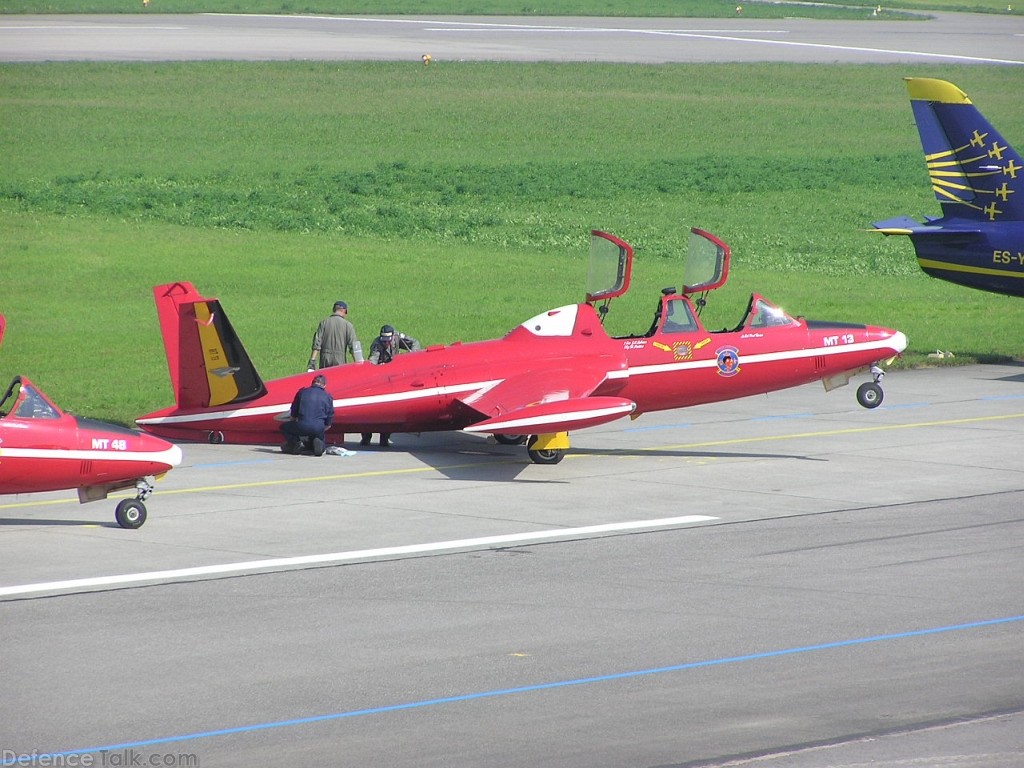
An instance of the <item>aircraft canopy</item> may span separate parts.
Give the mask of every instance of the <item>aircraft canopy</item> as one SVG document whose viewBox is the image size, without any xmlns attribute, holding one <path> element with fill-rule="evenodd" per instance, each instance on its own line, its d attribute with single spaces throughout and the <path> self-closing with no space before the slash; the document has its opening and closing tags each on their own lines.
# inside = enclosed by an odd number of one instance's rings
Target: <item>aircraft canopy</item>
<svg viewBox="0 0 1024 768">
<path fill-rule="evenodd" d="M 718 238 L 703 230 L 692 227 L 683 272 L 683 293 L 688 295 L 716 289 L 724 285 L 728 277 L 730 250 L 728 246 Z"/>
<path fill-rule="evenodd" d="M 586 302 L 591 303 L 603 300 L 609 300 L 625 293 L 629 287 L 633 255 L 632 249 L 629 244 L 613 235 L 593 229 L 591 233 L 590 260 L 587 282 L 587 291 Z"/>
</svg>

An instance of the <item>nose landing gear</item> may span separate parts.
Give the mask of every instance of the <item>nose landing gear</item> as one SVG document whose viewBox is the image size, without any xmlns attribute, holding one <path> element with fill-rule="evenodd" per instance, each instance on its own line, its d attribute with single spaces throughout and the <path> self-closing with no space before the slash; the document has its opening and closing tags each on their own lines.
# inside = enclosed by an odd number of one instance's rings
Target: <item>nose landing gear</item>
<svg viewBox="0 0 1024 768">
<path fill-rule="evenodd" d="M 138 529 L 146 522 L 147 512 L 144 502 L 156 489 L 150 478 L 140 478 L 136 483 L 137 495 L 135 499 L 125 499 L 118 503 L 115 509 L 115 519 L 119 526 L 126 529 Z"/>
<path fill-rule="evenodd" d="M 883 401 L 884 393 L 880 383 L 885 374 L 883 370 L 876 365 L 872 365 L 870 371 L 874 381 L 862 383 L 857 390 L 856 397 L 858 402 L 862 407 L 870 409 L 878 407 Z"/>
</svg>

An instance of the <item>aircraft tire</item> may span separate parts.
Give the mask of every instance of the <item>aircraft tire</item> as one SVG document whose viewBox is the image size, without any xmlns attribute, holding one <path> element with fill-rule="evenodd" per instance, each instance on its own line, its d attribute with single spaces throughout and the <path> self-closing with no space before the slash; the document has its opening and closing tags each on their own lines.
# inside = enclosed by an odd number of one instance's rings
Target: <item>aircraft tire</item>
<svg viewBox="0 0 1024 768">
<path fill-rule="evenodd" d="M 126 529 L 138 529 L 145 523 L 147 516 L 147 511 L 145 505 L 140 501 L 136 499 L 126 499 L 118 503 L 115 512 L 115 518 L 119 526 Z"/>
<path fill-rule="evenodd" d="M 865 408 L 872 409 L 877 407 L 882 403 L 884 395 L 882 388 L 877 383 L 871 382 L 865 382 L 859 386 L 856 395 L 858 403 Z"/>
<path fill-rule="evenodd" d="M 521 445 L 527 442 L 528 436 L 526 435 L 509 435 L 495 434 L 494 437 L 497 443 L 504 445 Z"/>
<path fill-rule="evenodd" d="M 528 449 L 528 455 L 533 463 L 544 465 L 554 465 L 559 463 L 564 457 L 565 451 L 560 449 L 548 450 L 542 450 Z"/>
</svg>

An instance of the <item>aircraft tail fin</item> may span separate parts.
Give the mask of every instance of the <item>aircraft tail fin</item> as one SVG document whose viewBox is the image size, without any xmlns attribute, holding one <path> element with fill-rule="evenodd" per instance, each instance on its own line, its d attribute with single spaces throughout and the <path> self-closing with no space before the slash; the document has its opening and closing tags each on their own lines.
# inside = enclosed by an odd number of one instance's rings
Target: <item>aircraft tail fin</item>
<svg viewBox="0 0 1024 768">
<path fill-rule="evenodd" d="M 0 346 L 2 343 L 5 327 L 5 320 L 4 315 L 0 312 Z"/>
<path fill-rule="evenodd" d="M 173 391 L 178 409 L 217 407 L 248 401 L 267 392 L 264 384 L 231 324 L 218 299 L 203 298 L 189 282 L 180 282 L 153 287 Z"/>
<path fill-rule="evenodd" d="M 1024 194 L 1016 194 L 1024 191 L 1024 160 L 972 103 L 965 93 L 949 82 L 926 78 L 905 78 L 933 189 L 946 217 L 992 222 L 1024 219 Z"/>
</svg>

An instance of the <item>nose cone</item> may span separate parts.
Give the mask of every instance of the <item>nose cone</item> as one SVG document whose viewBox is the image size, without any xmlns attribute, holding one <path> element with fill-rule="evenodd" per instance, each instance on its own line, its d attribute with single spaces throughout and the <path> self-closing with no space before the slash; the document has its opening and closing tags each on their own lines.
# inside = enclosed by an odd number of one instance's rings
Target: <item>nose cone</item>
<svg viewBox="0 0 1024 768">
<path fill-rule="evenodd" d="M 895 329 L 879 326 L 867 326 L 867 337 L 870 348 L 880 355 L 878 359 L 886 359 L 900 354 L 908 347 L 908 337 L 902 332 Z"/>
<path fill-rule="evenodd" d="M 905 350 L 908 344 L 907 336 L 903 332 L 895 331 L 890 340 L 893 345 L 894 350 L 899 353 Z"/>
<path fill-rule="evenodd" d="M 169 465 L 169 468 L 173 468 L 177 466 L 181 463 L 183 456 L 181 448 L 175 444 L 167 443 L 168 449 L 165 451 L 163 460 Z"/>
<path fill-rule="evenodd" d="M 179 465 L 183 458 L 183 452 L 179 446 L 157 437 L 143 433 L 139 433 L 143 439 L 142 446 L 147 458 L 151 463 L 162 465 L 160 472 L 165 472 Z"/>
</svg>

